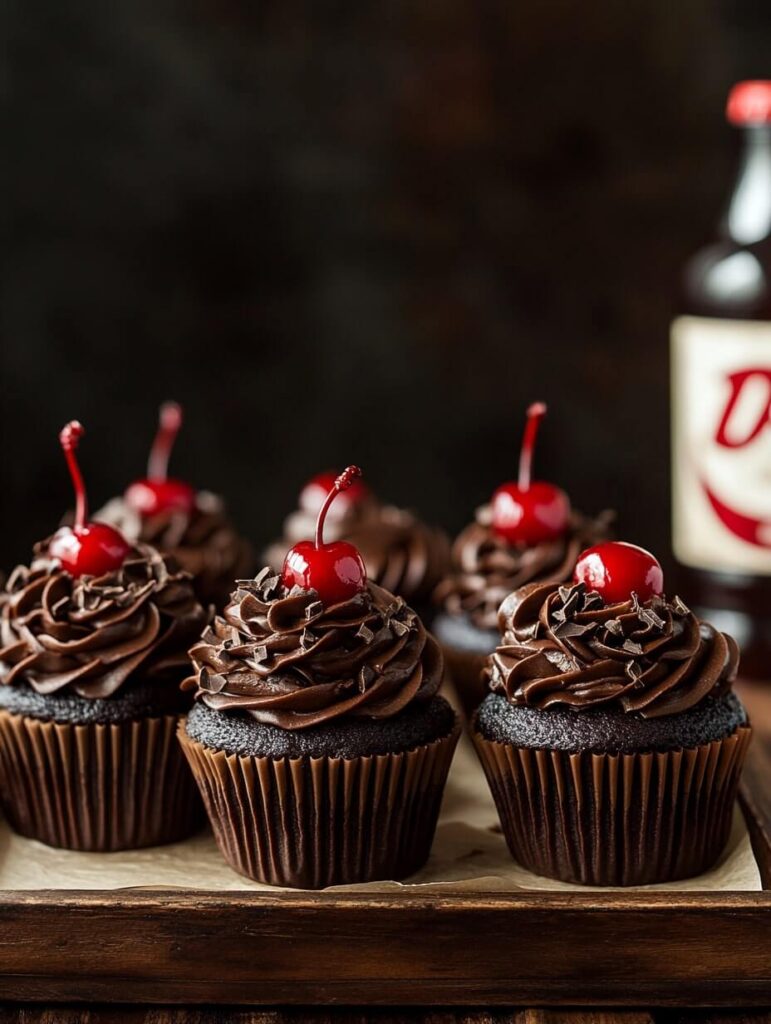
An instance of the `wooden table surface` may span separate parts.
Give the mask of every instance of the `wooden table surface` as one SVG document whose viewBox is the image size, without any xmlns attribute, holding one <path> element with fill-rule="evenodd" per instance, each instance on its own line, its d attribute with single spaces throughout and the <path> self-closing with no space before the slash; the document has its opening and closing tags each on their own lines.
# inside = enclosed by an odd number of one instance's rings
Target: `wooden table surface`
<svg viewBox="0 0 771 1024">
<path fill-rule="evenodd" d="M 435 1011 L 408 1008 L 317 1010 L 313 1008 L 266 1010 L 231 1007 L 186 1007 L 55 1006 L 0 1004 L 0 1024 L 771 1024 L 771 1010 L 703 1010 L 671 1009 L 612 1010 L 512 1009 L 487 1011 L 458 1009 Z M 761 793 L 762 806 L 758 809 L 771 829 L 771 735 L 771 686 L 741 687 L 741 695 L 750 712 L 755 730 L 753 771 L 761 773 L 766 783 L 755 791 Z M 768 1001 L 771 1008 L 771 990 Z"/>
<path fill-rule="evenodd" d="M 121 1008 L 113 1006 L 97 1007 L 42 1008 L 29 1006 L 25 1008 L 0 1007 L 0 1024 L 770 1024 L 771 1012 L 762 1010 L 744 1011 L 652 1010 L 626 1011 L 562 1010 L 528 1009 L 505 1011 L 455 1010 L 432 1012 L 403 1010 L 366 1010 L 348 1009 L 320 1012 L 311 1010 L 267 1011 L 229 1008 Z"/>
</svg>

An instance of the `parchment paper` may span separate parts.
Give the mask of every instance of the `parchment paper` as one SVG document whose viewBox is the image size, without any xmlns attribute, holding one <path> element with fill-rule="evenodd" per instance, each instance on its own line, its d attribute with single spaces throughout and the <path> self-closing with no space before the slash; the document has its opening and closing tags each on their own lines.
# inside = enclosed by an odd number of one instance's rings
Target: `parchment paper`
<svg viewBox="0 0 771 1024">
<path fill-rule="evenodd" d="M 224 863 L 209 832 L 180 844 L 130 852 L 103 854 L 77 853 L 52 849 L 40 843 L 15 836 L 4 822 L 0 824 L 0 890 L 65 889 L 115 889 L 127 887 L 178 888 L 231 891 L 272 889 L 237 875 Z M 453 763 L 431 858 L 423 870 L 403 883 L 383 882 L 337 887 L 340 891 L 373 892 L 444 888 L 449 891 L 505 891 L 528 890 L 581 891 L 588 888 L 545 879 L 528 872 L 512 861 L 498 826 L 496 811 L 480 766 L 469 740 L 462 738 Z M 741 812 L 736 808 L 731 839 L 719 863 L 711 871 L 694 879 L 641 888 L 654 890 L 711 890 L 752 891 L 761 889 L 760 875 Z"/>
</svg>

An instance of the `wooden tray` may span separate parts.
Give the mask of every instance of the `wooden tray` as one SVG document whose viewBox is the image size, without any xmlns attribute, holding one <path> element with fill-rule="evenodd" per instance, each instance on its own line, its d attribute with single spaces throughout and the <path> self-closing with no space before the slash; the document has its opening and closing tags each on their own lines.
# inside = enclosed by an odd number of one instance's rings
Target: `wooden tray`
<svg viewBox="0 0 771 1024">
<path fill-rule="evenodd" d="M 549 892 L 476 894 L 445 892 L 367 896 L 333 893 L 223 893 L 123 890 L 105 892 L 53 891 L 0 893 L 0 998 L 21 1001 L 67 1001 L 157 1003 L 411 1005 L 517 1005 L 714 1006 L 771 1005 L 771 724 L 771 691 L 744 691 L 755 726 L 741 797 L 765 891 L 742 893 Z"/>
</svg>

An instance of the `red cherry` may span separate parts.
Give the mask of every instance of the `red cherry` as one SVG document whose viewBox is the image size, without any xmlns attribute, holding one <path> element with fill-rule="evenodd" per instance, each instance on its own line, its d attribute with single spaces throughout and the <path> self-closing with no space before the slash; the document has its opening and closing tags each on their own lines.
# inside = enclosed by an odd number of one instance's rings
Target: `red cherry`
<svg viewBox="0 0 771 1024">
<path fill-rule="evenodd" d="M 288 552 L 283 566 L 282 579 L 287 588 L 298 585 L 304 589 L 317 591 L 323 604 L 331 605 L 347 600 L 363 589 L 366 582 L 366 572 L 362 558 L 357 548 L 348 542 L 341 541 L 325 544 L 318 548 L 309 540 L 297 544 Z"/>
<path fill-rule="evenodd" d="M 600 544 L 583 551 L 577 561 L 574 573 L 574 582 L 583 584 L 590 590 L 598 592 L 607 604 L 611 604 L 628 601 L 634 591 L 640 601 L 645 602 L 654 596 L 663 595 L 663 573 L 660 563 L 650 552 L 634 544 L 614 541 Z"/>
<path fill-rule="evenodd" d="M 532 545 L 556 539 L 563 535 L 568 528 L 570 516 L 570 502 L 564 491 L 550 483 L 539 481 L 531 482 L 531 470 L 534 446 L 539 424 L 546 412 L 546 404 L 538 402 L 531 405 L 527 411 L 527 421 L 521 450 L 518 481 L 502 484 L 494 493 L 492 499 L 492 529 L 512 545 Z"/>
<path fill-rule="evenodd" d="M 169 458 L 177 435 L 182 424 L 182 408 L 177 402 L 164 402 L 159 411 L 159 427 L 152 446 L 148 462 L 147 478 L 135 481 L 127 488 L 124 497 L 128 505 L 143 516 L 151 516 L 166 511 L 192 512 L 196 495 L 195 489 L 184 481 L 168 478 L 167 473 Z"/>
<path fill-rule="evenodd" d="M 348 489 L 356 477 L 360 476 L 361 470 L 355 466 L 351 466 L 335 479 L 318 514 L 315 537 L 315 542 L 305 541 L 299 543 L 288 551 L 282 570 L 282 583 L 289 589 L 296 585 L 306 590 L 315 590 L 324 605 L 332 605 L 349 599 L 364 589 L 367 581 L 366 570 L 360 553 L 352 544 L 342 541 L 327 544 L 323 543 L 323 526 L 329 507 L 338 494 Z"/>
<path fill-rule="evenodd" d="M 59 560 L 61 567 L 74 577 L 85 575 L 100 576 L 114 570 L 122 564 L 129 552 L 130 547 L 121 534 L 109 525 L 97 522 L 90 522 L 81 527 L 62 527 L 52 537 L 49 547 L 49 555 Z"/>
<path fill-rule="evenodd" d="M 195 504 L 195 490 L 188 484 L 181 480 L 173 479 L 154 481 L 148 479 L 135 481 L 125 491 L 125 500 L 134 510 L 148 517 L 164 511 L 177 511 L 189 513 Z"/>
<path fill-rule="evenodd" d="M 336 473 L 328 471 L 316 475 L 304 486 L 300 494 L 299 501 L 301 508 L 310 514 L 318 514 L 335 484 L 337 477 Z M 346 506 L 354 505 L 369 497 L 369 490 L 360 479 L 354 479 L 348 488 L 341 493 L 341 497 L 335 506 L 344 506 L 340 510 L 340 514 L 344 515 Z"/>
<path fill-rule="evenodd" d="M 84 575 L 100 576 L 120 567 L 130 551 L 130 545 L 118 531 L 105 524 L 87 521 L 87 502 L 85 488 L 75 454 L 78 443 L 85 430 L 78 421 L 71 421 L 60 431 L 60 440 L 70 472 L 76 496 L 75 522 L 73 527 L 62 527 L 54 535 L 49 544 L 49 556 L 58 560 L 62 568 L 75 578 Z"/>
</svg>

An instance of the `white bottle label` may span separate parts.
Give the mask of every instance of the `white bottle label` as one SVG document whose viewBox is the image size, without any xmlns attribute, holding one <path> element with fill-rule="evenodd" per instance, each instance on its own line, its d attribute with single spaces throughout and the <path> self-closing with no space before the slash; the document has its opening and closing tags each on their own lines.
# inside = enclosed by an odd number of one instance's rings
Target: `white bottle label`
<svg viewBox="0 0 771 1024">
<path fill-rule="evenodd" d="M 717 571 L 771 575 L 771 322 L 729 320 L 686 316 L 675 319 L 672 329 L 673 548 L 678 561 L 693 567 Z"/>
</svg>

